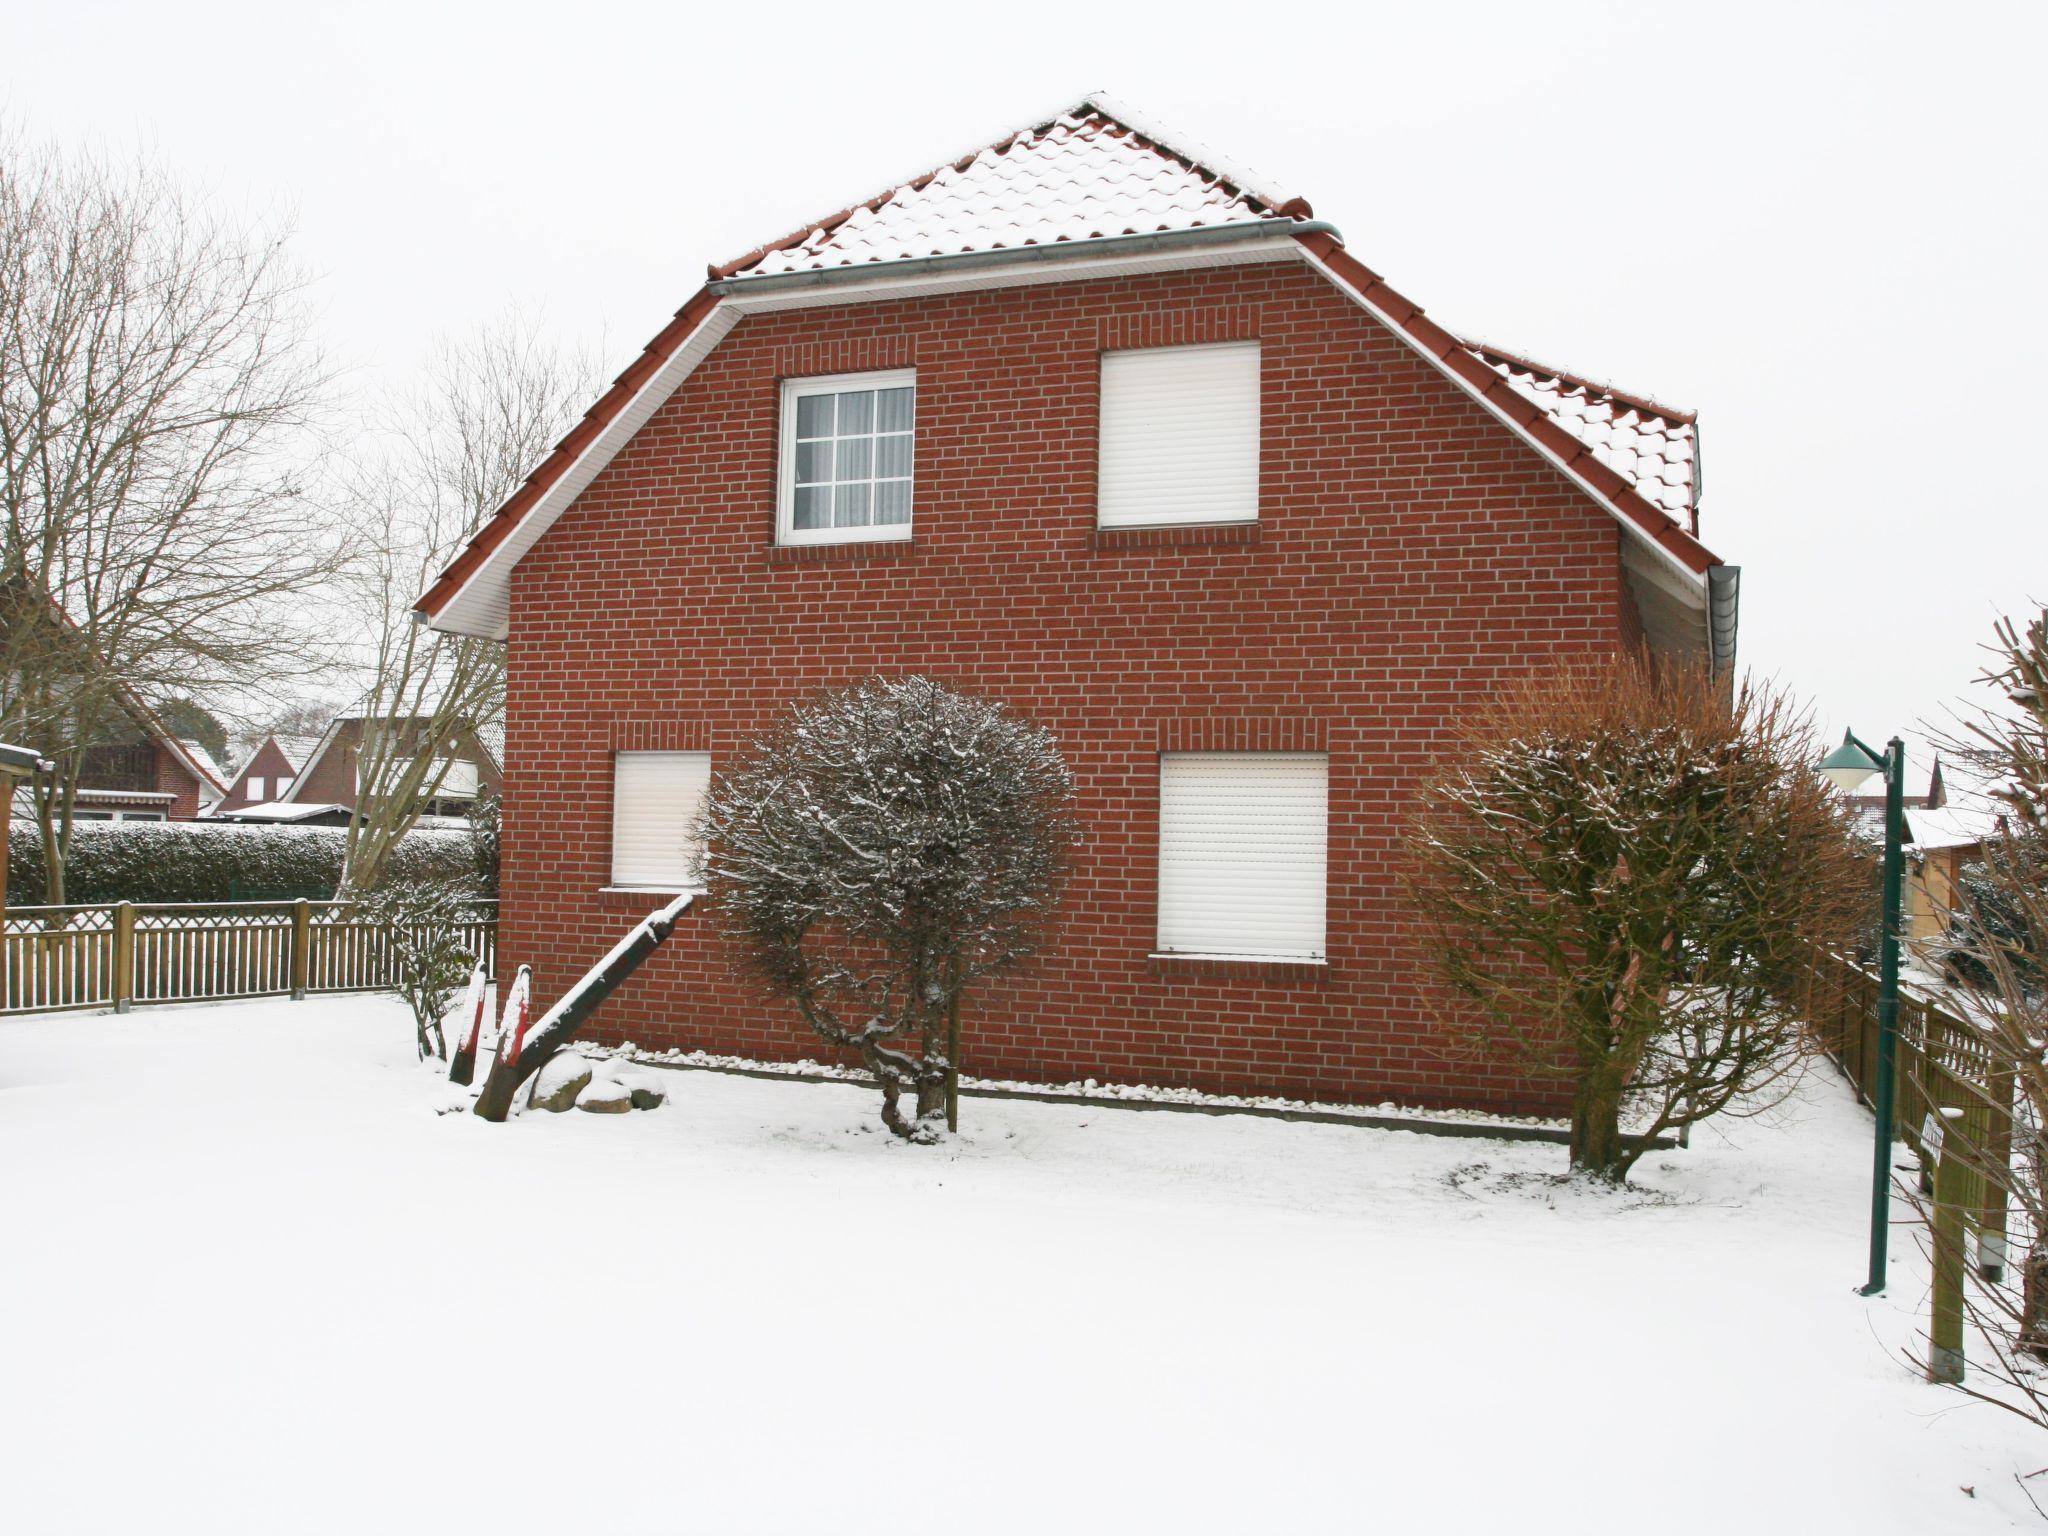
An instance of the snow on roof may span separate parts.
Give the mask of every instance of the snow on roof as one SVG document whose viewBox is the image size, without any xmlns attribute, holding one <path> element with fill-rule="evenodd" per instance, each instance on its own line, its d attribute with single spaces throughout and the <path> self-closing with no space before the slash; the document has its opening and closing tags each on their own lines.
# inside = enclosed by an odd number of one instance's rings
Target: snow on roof
<svg viewBox="0 0 2048 1536">
<path fill-rule="evenodd" d="M 1137 115 L 1093 95 L 1057 115 L 899 185 L 717 269 L 717 275 L 750 277 L 1264 221 L 1281 227 L 1295 221 L 1276 206 L 1244 184 L 1250 177 L 1181 139 L 1169 144 L 1131 125 Z"/>
<path fill-rule="evenodd" d="M 346 812 L 348 807 L 335 803 L 325 803 L 282 801 L 272 801 L 238 808 L 226 819 L 260 821 L 293 822 L 336 811 Z"/>
<path fill-rule="evenodd" d="M 1466 341 L 1467 349 L 1592 452 L 1595 458 L 1625 478 L 1640 496 L 1695 530 L 1700 485 L 1697 433 L 1694 414 L 1478 341 Z"/>
<path fill-rule="evenodd" d="M 273 735 L 272 739 L 295 771 L 305 767 L 312 753 L 323 738 L 317 735 Z"/>
<path fill-rule="evenodd" d="M 1974 807 L 1950 805 L 1933 809 L 1913 809 L 1907 813 L 1913 846 L 1925 850 L 1974 846 L 1995 839 L 2001 830 L 2001 818 L 1996 812 Z"/>
<path fill-rule="evenodd" d="M 224 787 L 232 781 L 233 776 L 224 772 L 208 750 L 196 740 L 179 738 L 177 744 L 214 782 L 213 787 L 217 789 Z"/>
</svg>

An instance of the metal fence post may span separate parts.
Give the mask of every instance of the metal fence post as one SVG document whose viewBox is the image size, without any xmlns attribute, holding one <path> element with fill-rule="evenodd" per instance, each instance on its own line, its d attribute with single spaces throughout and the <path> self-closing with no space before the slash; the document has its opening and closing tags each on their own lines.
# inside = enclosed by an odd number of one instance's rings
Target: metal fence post
<svg viewBox="0 0 2048 1536">
<path fill-rule="evenodd" d="M 132 1009 L 136 966 L 134 938 L 136 909 L 132 902 L 122 901 L 114 906 L 111 988 L 115 1011 L 124 1014 Z"/>
<path fill-rule="evenodd" d="M 310 901 L 301 897 L 293 903 L 292 926 L 292 942 L 290 968 L 292 1000 L 303 1000 L 307 996 L 310 967 L 310 954 L 312 930 Z"/>
</svg>

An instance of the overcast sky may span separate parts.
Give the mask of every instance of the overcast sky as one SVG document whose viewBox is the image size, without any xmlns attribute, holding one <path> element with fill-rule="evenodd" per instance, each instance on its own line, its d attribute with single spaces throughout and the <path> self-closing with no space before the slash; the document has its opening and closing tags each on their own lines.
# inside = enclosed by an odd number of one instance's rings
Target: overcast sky
<svg viewBox="0 0 2048 1536">
<path fill-rule="evenodd" d="M 1995 615 L 2047 600 L 2048 156 L 2039 75 L 2048 5 L 1727 4 L 1182 6 L 517 4 L 15 3 L 8 7 L 0 108 L 34 132 L 121 149 L 139 140 L 234 204 L 296 209 L 300 256 L 318 272 L 327 337 L 364 385 L 405 375 L 437 332 L 464 330 L 516 303 L 538 306 L 566 339 L 603 340 L 620 367 L 720 261 L 1099 88 L 1310 199 L 1359 257 L 1447 325 L 1701 412 L 1705 542 L 1744 571 L 1742 657 L 1873 740 L 1930 715 L 1968 681 Z"/>
</svg>

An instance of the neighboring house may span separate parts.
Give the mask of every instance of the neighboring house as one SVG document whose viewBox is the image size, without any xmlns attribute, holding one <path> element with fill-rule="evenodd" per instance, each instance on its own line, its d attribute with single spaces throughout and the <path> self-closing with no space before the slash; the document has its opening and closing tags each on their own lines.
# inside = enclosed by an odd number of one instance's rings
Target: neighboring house
<svg viewBox="0 0 2048 1536">
<path fill-rule="evenodd" d="M 359 714 L 337 716 L 306 754 L 300 770 L 286 791 L 272 797 L 281 806 L 338 807 L 345 812 L 356 807 L 364 791 L 359 761 L 367 731 L 380 725 Z M 493 733 L 487 730 L 461 737 L 437 794 L 424 805 L 422 815 L 463 817 L 469 812 L 481 791 L 501 792 L 502 776 L 499 758 L 493 748 Z M 410 735 L 420 730 L 420 720 L 401 721 L 396 728 Z"/>
<path fill-rule="evenodd" d="M 210 814 L 224 817 L 285 798 L 290 792 L 304 764 L 310 760 L 320 738 L 269 734 L 230 780 L 225 795 Z"/>
<path fill-rule="evenodd" d="M 124 694 L 121 720 L 105 731 L 102 742 L 86 749 L 74 809 L 76 821 L 179 821 L 196 819 L 225 792 L 224 775 L 199 743 L 173 738 L 140 697 Z M 19 799 L 16 813 L 33 815 Z"/>
<path fill-rule="evenodd" d="M 1406 793 L 1459 719 L 1510 674 L 1552 656 L 1637 646 L 1726 668 L 1733 662 L 1738 574 L 1700 543 L 1694 416 L 1447 331 L 1361 264 L 1306 202 L 1101 98 L 1094 98 L 721 266 L 419 602 L 437 628 L 509 641 L 502 945 L 552 997 L 605 952 L 625 923 L 692 878 L 687 831 L 713 765 L 741 751 L 792 700 L 873 674 L 927 673 L 1053 727 L 1076 775 L 1086 838 L 1058 945 L 1021 977 L 976 999 L 965 1059 L 975 1074 L 1057 1081 L 1084 1077 L 1329 1099 L 1556 1109 L 1558 1089 L 1448 1057 L 1422 994 L 1400 885 Z M 738 983 L 702 922 L 688 924 L 605 1009 L 608 1037 L 785 1059 L 816 1054 L 816 1040 Z"/>
<path fill-rule="evenodd" d="M 1985 844 L 2000 836 L 2006 824 L 2006 809 L 1979 777 L 1980 767 L 1966 761 L 1960 774 L 1946 768 L 1937 754 L 1922 788 L 1909 787 L 1901 797 L 1905 816 L 1906 879 L 1902 893 L 1902 939 L 1922 950 L 1946 937 L 1960 904 L 1962 870 L 1983 858 Z M 1841 798 L 1853 815 L 1856 834 L 1880 854 L 1883 848 L 1886 795 L 1883 773 L 1878 771 L 1840 791 Z M 1829 762 L 1850 760 L 1852 732 Z M 1950 777 L 1958 778 L 1961 793 L 1951 794 Z"/>
<path fill-rule="evenodd" d="M 199 742 L 177 738 L 134 687 L 118 679 L 112 682 L 111 708 L 93 710 L 106 717 L 97 722 L 94 741 L 82 749 L 73 813 L 76 821 L 192 820 L 217 801 L 225 790 L 226 776 Z M 90 644 L 58 603 L 45 594 L 29 603 L 30 610 L 47 616 L 47 627 L 37 627 L 30 648 L 53 642 L 90 655 Z M 33 818 L 33 793 L 23 785 L 13 789 L 12 814 Z M 104 661 L 94 658 L 94 668 L 104 668 Z"/>
</svg>

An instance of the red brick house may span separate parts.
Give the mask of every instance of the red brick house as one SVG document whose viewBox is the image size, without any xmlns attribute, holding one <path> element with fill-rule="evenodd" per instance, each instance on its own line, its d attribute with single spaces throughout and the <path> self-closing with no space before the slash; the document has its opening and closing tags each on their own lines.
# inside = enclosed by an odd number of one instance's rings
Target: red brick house
<svg viewBox="0 0 2048 1536">
<path fill-rule="evenodd" d="M 721 266 L 420 601 L 429 623 L 509 642 L 502 946 L 552 996 L 603 953 L 626 921 L 690 878 L 684 832 L 709 770 L 794 697 L 873 674 L 922 672 L 1007 702 L 1056 730 L 1078 777 L 1089 839 L 1062 942 L 1026 976 L 978 1000 L 965 1063 L 973 1073 L 1057 1081 L 1080 1077 L 1334 1099 L 1536 1108 L 1544 1091 L 1440 1057 L 1415 984 L 1397 878 L 1403 793 L 1458 713 L 1510 671 L 1553 653 L 1642 645 L 1731 663 L 1738 574 L 1699 543 L 1694 416 L 1446 331 L 1364 266 L 1307 203 L 1098 97 Z M 739 988 L 702 925 L 687 925 L 605 1009 L 610 1037 L 779 1059 L 819 1053 L 794 1018 Z"/>
<path fill-rule="evenodd" d="M 124 692 L 122 714 L 103 732 L 103 739 L 85 749 L 73 815 L 76 821 L 191 821 L 207 811 L 223 793 L 225 777 L 200 743 L 173 737 L 156 715 L 139 697 Z"/>
<path fill-rule="evenodd" d="M 357 760 L 367 732 L 380 724 L 361 714 L 337 715 L 307 752 L 290 784 L 273 797 L 282 806 L 354 808 L 362 794 L 362 771 Z M 502 782 L 497 746 L 489 729 L 460 736 L 436 796 L 425 805 L 426 814 L 465 815 L 482 791 L 499 792 Z M 406 717 L 395 726 L 402 736 L 415 740 L 425 721 Z"/>
<path fill-rule="evenodd" d="M 233 775 L 224 794 L 210 814 L 225 816 L 277 801 L 288 795 L 304 766 L 308 762 L 319 738 L 269 734 Z"/>
</svg>

